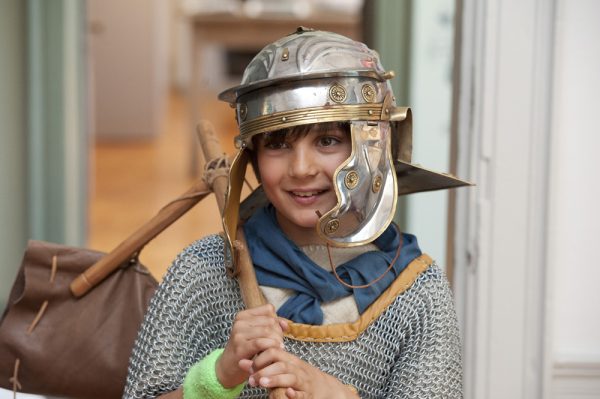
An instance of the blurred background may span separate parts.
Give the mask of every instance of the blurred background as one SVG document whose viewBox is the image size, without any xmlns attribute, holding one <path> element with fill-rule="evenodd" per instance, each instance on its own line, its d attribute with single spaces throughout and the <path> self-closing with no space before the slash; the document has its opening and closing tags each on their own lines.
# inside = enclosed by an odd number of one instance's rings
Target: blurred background
<svg viewBox="0 0 600 399">
<path fill-rule="evenodd" d="M 600 105 L 599 1 L 592 0 L 324 0 L 0 0 L 0 310 L 4 308 L 28 238 L 110 251 L 169 202 L 187 190 L 202 174 L 203 161 L 195 136 L 195 126 L 201 118 L 213 122 L 225 152 L 232 154 L 236 126 L 232 108 L 216 100 L 217 93 L 239 83 L 244 67 L 264 45 L 302 26 L 337 32 L 365 42 L 380 53 L 385 67 L 397 73 L 393 83 L 398 104 L 412 106 L 414 118 L 413 161 L 435 170 L 453 173 L 476 183 L 478 187 L 401 197 L 397 218 L 401 228 L 418 236 L 421 247 L 445 268 L 454 290 L 464 343 L 465 398 L 600 398 L 600 291 L 596 287 L 600 274 L 591 255 L 600 234 L 598 170 L 600 141 L 594 117 Z M 159 280 L 177 253 L 194 240 L 222 230 L 215 199 L 208 197 L 148 245 L 140 257 Z"/>
</svg>

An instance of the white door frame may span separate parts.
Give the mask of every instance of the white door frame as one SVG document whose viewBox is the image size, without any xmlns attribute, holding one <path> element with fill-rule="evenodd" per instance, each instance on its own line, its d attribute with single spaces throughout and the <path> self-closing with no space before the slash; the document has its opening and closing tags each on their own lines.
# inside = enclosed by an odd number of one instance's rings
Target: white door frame
<svg viewBox="0 0 600 399">
<path fill-rule="evenodd" d="M 550 369 L 550 339 L 548 324 L 549 271 L 546 260 L 546 245 L 548 174 L 551 123 L 555 0 L 461 0 L 458 8 L 462 13 L 461 35 L 458 42 L 460 58 L 457 67 L 455 118 L 457 145 L 457 174 L 476 183 L 476 188 L 458 190 L 456 194 L 455 259 L 454 291 L 463 335 L 465 399 L 507 398 L 516 399 L 543 398 L 548 392 Z"/>
</svg>

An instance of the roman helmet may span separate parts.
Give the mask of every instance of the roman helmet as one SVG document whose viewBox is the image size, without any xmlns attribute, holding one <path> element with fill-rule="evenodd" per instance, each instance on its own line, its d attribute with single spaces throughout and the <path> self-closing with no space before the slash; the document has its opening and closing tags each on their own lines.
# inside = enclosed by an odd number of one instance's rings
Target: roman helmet
<svg viewBox="0 0 600 399">
<path fill-rule="evenodd" d="M 300 27 L 294 32 L 263 48 L 247 66 L 240 85 L 222 92 L 218 98 L 229 103 L 235 108 L 240 133 L 235 142 L 239 151 L 230 168 L 229 184 L 224 215 L 224 228 L 230 252 L 241 214 L 242 219 L 265 199 L 248 199 L 244 203 L 240 212 L 240 194 L 252 145 L 252 136 L 300 125 L 336 121 L 349 122 L 352 145 L 351 156 L 337 168 L 333 179 L 338 201 L 334 208 L 319 216 L 317 232 L 326 242 L 336 246 L 352 246 L 368 243 L 376 239 L 390 224 L 395 212 L 398 195 L 468 185 L 469 183 L 449 175 L 431 171 L 411 163 L 412 143 L 412 117 L 410 108 L 397 106 L 389 80 L 394 77 L 393 72 L 384 70 L 377 53 L 364 44 L 334 33 Z"/>
</svg>

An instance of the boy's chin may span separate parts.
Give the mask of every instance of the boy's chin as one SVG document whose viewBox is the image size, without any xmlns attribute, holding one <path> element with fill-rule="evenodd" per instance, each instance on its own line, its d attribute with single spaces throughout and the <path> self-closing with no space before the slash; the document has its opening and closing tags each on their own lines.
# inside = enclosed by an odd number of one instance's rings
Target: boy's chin
<svg viewBox="0 0 600 399">
<path fill-rule="evenodd" d="M 314 231 L 317 225 L 318 219 L 319 218 L 313 217 L 309 217 L 311 218 L 302 219 L 294 221 L 291 222 L 296 225 L 296 227 L 306 230 L 312 230 Z"/>
<path fill-rule="evenodd" d="M 307 215 L 299 215 L 297 214 L 291 217 L 286 217 L 286 223 L 289 227 L 299 229 L 301 230 L 314 231 L 317 225 L 318 219 L 317 214 Z"/>
</svg>

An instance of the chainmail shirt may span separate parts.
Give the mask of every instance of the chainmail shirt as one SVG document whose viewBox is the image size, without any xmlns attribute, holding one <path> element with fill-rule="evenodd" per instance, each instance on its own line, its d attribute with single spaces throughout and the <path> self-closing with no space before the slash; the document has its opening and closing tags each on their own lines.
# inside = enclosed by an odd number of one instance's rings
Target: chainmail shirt
<svg viewBox="0 0 600 399">
<path fill-rule="evenodd" d="M 358 390 L 361 398 L 462 398 L 462 375 L 459 335 L 452 297 L 445 277 L 440 268 L 434 264 L 420 274 L 412 286 L 397 296 L 391 304 L 355 340 L 347 342 L 308 342 L 284 338 L 286 350 Z M 227 277 L 223 255 L 223 239 L 214 234 L 192 244 L 181 253 L 170 268 L 151 302 L 134 347 L 130 362 L 124 398 L 152 398 L 180 387 L 189 368 L 215 349 L 225 347 L 235 315 L 244 308 L 237 280 Z M 265 398 L 269 395 L 265 389 L 246 386 L 239 398 Z"/>
</svg>

